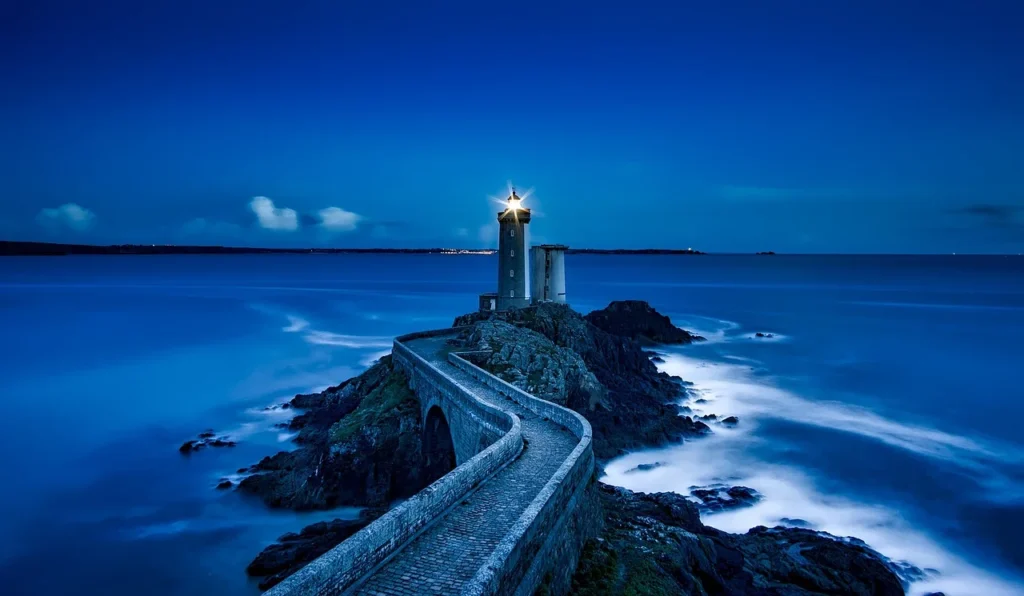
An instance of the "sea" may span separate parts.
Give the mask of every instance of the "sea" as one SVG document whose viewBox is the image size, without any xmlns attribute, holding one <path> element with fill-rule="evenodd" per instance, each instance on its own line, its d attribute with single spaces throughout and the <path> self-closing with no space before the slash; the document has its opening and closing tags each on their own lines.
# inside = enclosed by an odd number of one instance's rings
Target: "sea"
<svg viewBox="0 0 1024 596">
<path fill-rule="evenodd" d="M 292 435 L 278 426 L 290 413 L 269 407 L 356 375 L 389 350 L 394 335 L 450 325 L 455 316 L 475 309 L 477 294 L 494 289 L 496 257 L 479 255 L 264 255 L 10 257 L 0 259 L 0 328 L 2 332 L 0 403 L 5 424 L 0 437 L 0 591 L 6 594 L 259 594 L 244 566 L 277 536 L 316 521 L 357 516 L 357 508 L 305 513 L 269 510 L 258 500 L 215 485 L 265 456 L 293 446 Z M 692 346 L 664 348 L 662 369 L 693 383 L 686 403 L 697 414 L 737 415 L 734 429 L 713 423 L 713 436 L 623 456 L 606 464 L 602 480 L 635 490 L 689 492 L 691 487 L 721 484 L 753 487 L 765 497 L 754 506 L 703 516 L 704 523 L 731 532 L 786 523 L 858 538 L 893 560 L 917 567 L 910 594 L 944 591 L 949 596 L 1024 594 L 1024 258 L 1017 256 L 922 256 L 570 255 L 566 258 L 568 300 L 584 313 L 620 299 L 645 299 L 677 324 L 708 339 Z M 178 445 L 209 428 L 239 445 L 182 456 Z"/>
</svg>

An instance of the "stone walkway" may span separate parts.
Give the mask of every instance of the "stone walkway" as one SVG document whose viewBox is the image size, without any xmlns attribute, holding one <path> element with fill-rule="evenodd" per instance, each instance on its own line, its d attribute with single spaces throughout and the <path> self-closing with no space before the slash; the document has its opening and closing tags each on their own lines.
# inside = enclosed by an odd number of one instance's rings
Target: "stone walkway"
<svg viewBox="0 0 1024 596">
<path fill-rule="evenodd" d="M 526 445 L 521 455 L 448 512 L 381 567 L 361 585 L 355 586 L 354 593 L 362 595 L 449 595 L 459 593 L 465 583 L 473 577 L 499 542 L 580 441 L 567 430 L 549 421 L 542 420 L 515 402 L 483 384 L 449 363 L 443 349 L 445 337 L 410 341 L 406 345 L 484 400 L 518 415 L 522 422 L 522 434 Z"/>
</svg>

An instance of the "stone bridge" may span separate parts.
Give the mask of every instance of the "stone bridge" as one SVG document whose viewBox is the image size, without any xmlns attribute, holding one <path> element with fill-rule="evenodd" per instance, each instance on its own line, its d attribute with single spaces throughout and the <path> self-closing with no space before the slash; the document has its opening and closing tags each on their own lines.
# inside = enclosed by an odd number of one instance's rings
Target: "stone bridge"
<svg viewBox="0 0 1024 596">
<path fill-rule="evenodd" d="M 451 328 L 402 336 L 394 340 L 393 361 L 406 372 L 422 406 L 425 457 L 454 457 L 455 469 L 329 551 L 267 593 L 273 596 L 356 594 L 385 595 L 436 594 L 500 594 L 531 595 L 549 574 L 571 568 L 578 553 L 566 551 L 570 527 L 581 523 L 577 514 L 594 470 L 590 423 L 577 413 L 535 397 L 486 372 L 451 350 L 445 341 L 459 330 Z"/>
</svg>

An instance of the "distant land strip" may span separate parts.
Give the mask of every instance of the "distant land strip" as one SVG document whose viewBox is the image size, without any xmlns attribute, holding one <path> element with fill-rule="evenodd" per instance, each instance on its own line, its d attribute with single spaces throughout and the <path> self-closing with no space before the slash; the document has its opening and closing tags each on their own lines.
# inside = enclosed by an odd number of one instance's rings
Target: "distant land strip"
<svg viewBox="0 0 1024 596">
<path fill-rule="evenodd" d="M 495 249 L 433 248 L 275 248 L 142 244 L 93 245 L 14 241 L 0 241 L 0 256 L 54 256 L 77 255 L 135 255 L 182 254 L 463 254 L 490 255 L 496 253 Z M 570 254 L 666 254 L 703 255 L 701 251 L 690 249 L 570 249 L 566 252 Z"/>
</svg>

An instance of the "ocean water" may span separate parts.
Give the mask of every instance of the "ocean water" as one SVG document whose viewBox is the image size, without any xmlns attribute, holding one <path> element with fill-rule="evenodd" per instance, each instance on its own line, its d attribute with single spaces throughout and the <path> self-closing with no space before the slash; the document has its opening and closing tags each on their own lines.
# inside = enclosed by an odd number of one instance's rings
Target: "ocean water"
<svg viewBox="0 0 1024 596">
<path fill-rule="evenodd" d="M 257 594 L 243 567 L 276 536 L 321 519 L 355 516 L 355 509 L 300 514 L 270 510 L 234 491 L 217 491 L 217 481 L 290 444 L 290 436 L 274 427 L 289 414 L 263 408 L 354 375 L 389 349 L 392 336 L 447 325 L 494 285 L 494 257 L 426 255 L 240 255 L 0 259 L 0 325 L 4 335 L 0 400 L 7 423 L 0 444 L 5 461 L 0 503 L 0 580 L 6 593 Z M 766 497 L 755 507 L 704 517 L 707 524 L 737 532 L 789 518 L 833 534 L 858 536 L 886 555 L 929 570 L 910 592 L 943 590 L 950 594 L 1024 594 L 1024 383 L 1024 259 L 1017 257 L 739 256 L 568 256 L 568 299 L 583 313 L 617 299 L 646 299 L 680 325 L 709 337 L 704 344 L 666 350 L 664 369 L 692 381 L 703 403 L 689 403 L 696 411 L 740 416 L 740 425 L 685 444 L 630 454 L 607 464 L 605 481 L 639 490 L 688 491 L 690 486 L 723 482 L 754 487 Z M 237 439 L 240 446 L 182 457 L 176 447 L 207 427 Z M 640 463 L 663 462 L 649 472 L 628 471 Z"/>
</svg>

